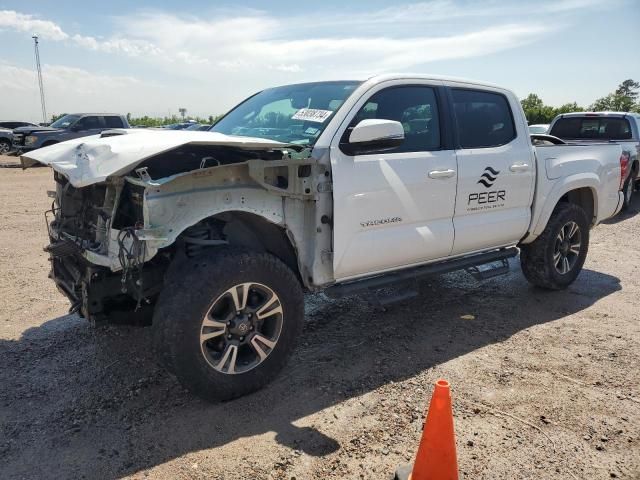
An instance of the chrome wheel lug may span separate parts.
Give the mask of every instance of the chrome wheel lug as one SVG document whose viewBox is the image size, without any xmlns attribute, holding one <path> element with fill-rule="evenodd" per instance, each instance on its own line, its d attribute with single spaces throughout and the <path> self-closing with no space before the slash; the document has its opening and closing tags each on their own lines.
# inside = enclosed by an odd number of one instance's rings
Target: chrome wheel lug
<svg viewBox="0 0 640 480">
<path fill-rule="evenodd" d="M 240 341 L 244 341 L 244 337 L 240 337 L 239 339 Z"/>
<path fill-rule="evenodd" d="M 229 340 L 233 338 L 233 337 L 230 333 L 227 337 Z"/>
</svg>

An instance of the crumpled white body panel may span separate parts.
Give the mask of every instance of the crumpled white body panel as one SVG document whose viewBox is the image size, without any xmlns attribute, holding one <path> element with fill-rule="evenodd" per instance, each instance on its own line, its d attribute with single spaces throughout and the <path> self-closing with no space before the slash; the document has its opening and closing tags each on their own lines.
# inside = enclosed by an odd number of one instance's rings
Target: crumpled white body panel
<svg viewBox="0 0 640 480">
<path fill-rule="evenodd" d="M 37 163 L 47 165 L 67 177 L 74 187 L 79 188 L 104 181 L 107 177 L 125 174 L 147 158 L 186 144 L 223 145 L 249 149 L 268 149 L 285 147 L 286 144 L 265 139 L 227 135 L 215 132 L 202 132 L 133 129 L 129 130 L 120 130 L 121 134 L 102 138 L 98 135 L 79 138 L 42 148 L 21 155 L 22 166 L 26 168 Z"/>
</svg>

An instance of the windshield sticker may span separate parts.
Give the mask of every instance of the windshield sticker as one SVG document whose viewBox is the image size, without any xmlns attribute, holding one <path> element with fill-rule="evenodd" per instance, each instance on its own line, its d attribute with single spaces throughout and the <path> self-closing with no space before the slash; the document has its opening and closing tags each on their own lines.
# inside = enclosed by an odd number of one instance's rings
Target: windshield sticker
<svg viewBox="0 0 640 480">
<path fill-rule="evenodd" d="M 323 123 L 333 112 L 328 110 L 312 109 L 306 108 L 302 108 L 297 111 L 292 117 L 292 119 L 299 120 L 316 122 L 319 123 Z"/>
<path fill-rule="evenodd" d="M 317 128 L 313 127 L 309 127 L 303 132 L 306 134 L 310 135 L 314 135 L 320 130 Z"/>
</svg>

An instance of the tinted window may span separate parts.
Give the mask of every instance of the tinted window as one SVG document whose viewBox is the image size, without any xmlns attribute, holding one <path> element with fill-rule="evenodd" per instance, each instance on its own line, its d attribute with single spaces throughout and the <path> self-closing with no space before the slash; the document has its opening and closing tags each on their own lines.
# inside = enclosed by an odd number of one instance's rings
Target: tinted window
<svg viewBox="0 0 640 480">
<path fill-rule="evenodd" d="M 611 140 L 621 140 L 633 138 L 628 120 L 624 118 L 608 117 L 593 117 L 585 116 L 583 117 L 568 117 L 558 119 L 554 125 L 550 133 L 551 135 L 566 139 L 588 139 Z"/>
<path fill-rule="evenodd" d="M 472 148 L 493 147 L 507 144 L 516 137 L 514 124 L 511 111 L 507 100 L 503 95 L 491 92 L 462 89 L 452 89 L 452 93 L 460 146 L 464 148 Z"/>
<path fill-rule="evenodd" d="M 403 126 L 405 134 L 405 140 L 401 145 L 391 150 L 384 150 L 391 153 L 435 150 L 441 148 L 438 109 L 434 88 L 418 86 L 394 87 L 383 90 L 373 95 L 357 114 L 346 133 L 350 133 L 351 129 L 364 119 L 383 119 L 399 121 Z"/>
<path fill-rule="evenodd" d="M 80 130 L 84 130 L 95 129 L 101 128 L 101 124 L 98 117 L 94 116 L 88 116 L 82 118 L 75 124 Z"/>
<path fill-rule="evenodd" d="M 106 116 L 104 117 L 105 125 L 107 128 L 123 128 L 124 126 L 123 122 L 121 118 L 117 116 Z"/>
</svg>

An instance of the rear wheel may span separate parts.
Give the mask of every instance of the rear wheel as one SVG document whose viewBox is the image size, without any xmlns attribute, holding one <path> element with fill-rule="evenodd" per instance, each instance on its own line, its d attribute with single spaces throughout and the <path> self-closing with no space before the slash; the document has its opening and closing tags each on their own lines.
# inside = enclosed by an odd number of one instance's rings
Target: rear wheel
<svg viewBox="0 0 640 480">
<path fill-rule="evenodd" d="M 624 199 L 622 209 L 628 209 L 631 203 L 633 197 L 634 189 L 634 183 L 631 178 L 634 176 L 633 172 L 626 181 L 623 187 L 623 191 Z"/>
<path fill-rule="evenodd" d="M 304 315 L 304 306 L 302 289 L 294 273 L 277 258 L 269 254 L 225 249 L 208 253 L 171 272 L 156 308 L 154 327 L 156 334 L 156 347 L 169 368 L 188 389 L 210 401 L 226 400 L 252 392 L 267 384 L 282 369 L 293 350 L 302 328 Z"/>
<path fill-rule="evenodd" d="M 522 270 L 528 281 L 537 286 L 556 290 L 566 288 L 576 279 L 582 268 L 587 255 L 589 239 L 589 224 L 584 210 L 575 204 L 561 203 L 556 208 L 550 218 L 544 231 L 534 242 L 522 246 L 520 255 Z"/>
</svg>

